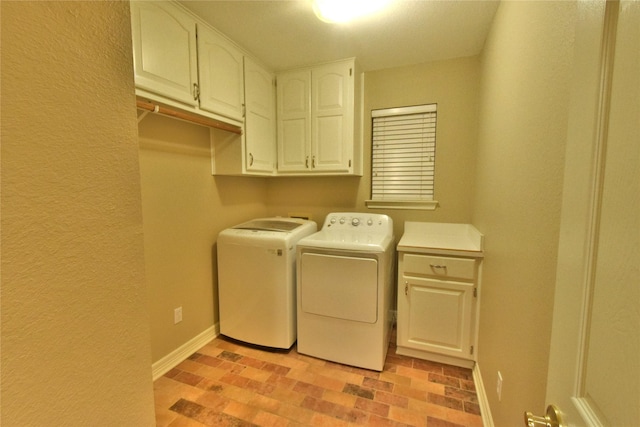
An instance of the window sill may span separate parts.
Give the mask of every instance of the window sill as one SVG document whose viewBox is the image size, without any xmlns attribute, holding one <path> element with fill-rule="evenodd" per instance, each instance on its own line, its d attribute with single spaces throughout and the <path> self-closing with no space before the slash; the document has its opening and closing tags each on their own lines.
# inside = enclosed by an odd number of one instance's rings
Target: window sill
<svg viewBox="0 0 640 427">
<path fill-rule="evenodd" d="M 367 208 L 374 209 L 395 209 L 418 210 L 435 210 L 440 204 L 436 201 L 413 201 L 409 200 L 407 201 L 401 200 L 366 200 L 365 203 Z"/>
</svg>

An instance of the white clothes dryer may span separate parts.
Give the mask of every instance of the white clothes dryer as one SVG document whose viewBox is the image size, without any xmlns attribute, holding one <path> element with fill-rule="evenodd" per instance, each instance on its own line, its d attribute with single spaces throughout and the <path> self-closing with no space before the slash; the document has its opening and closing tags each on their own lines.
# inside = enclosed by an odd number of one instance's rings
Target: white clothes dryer
<svg viewBox="0 0 640 427">
<path fill-rule="evenodd" d="M 317 225 L 314 221 L 292 218 L 277 217 L 256 219 L 222 231 L 219 235 L 217 245 L 220 329 L 221 334 L 240 341 L 261 346 L 285 349 L 291 348 L 296 339 L 296 287 L 295 283 L 296 251 L 296 244 L 300 239 L 317 231 Z"/>
<path fill-rule="evenodd" d="M 340 363 L 379 371 L 383 369 L 389 342 L 393 318 L 392 313 L 395 249 L 392 219 L 385 215 L 353 213 L 331 213 L 327 217 L 321 230 L 300 240 L 297 246 L 297 289 L 298 338 L 297 349 L 300 353 Z"/>
</svg>

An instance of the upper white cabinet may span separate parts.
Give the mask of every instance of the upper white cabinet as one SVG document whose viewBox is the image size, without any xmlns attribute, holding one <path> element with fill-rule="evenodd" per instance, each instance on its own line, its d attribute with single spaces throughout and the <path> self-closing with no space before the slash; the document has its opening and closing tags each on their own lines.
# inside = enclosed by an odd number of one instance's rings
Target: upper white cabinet
<svg viewBox="0 0 640 427">
<path fill-rule="evenodd" d="M 212 171 L 213 175 L 238 175 L 271 176 L 275 174 L 275 79 L 274 75 L 262 67 L 249 57 L 244 57 L 244 97 L 245 110 L 244 131 L 241 136 L 213 129 L 211 131 Z"/>
<path fill-rule="evenodd" d="M 262 67 L 237 45 L 175 1 L 130 1 L 136 94 L 145 100 L 242 128 L 242 135 L 225 135 L 219 132 L 212 132 L 213 173 L 229 175 L 265 175 L 272 176 L 311 175 L 362 175 L 362 139 L 360 133 L 361 116 L 355 117 L 360 105 L 360 74 L 354 58 L 285 72 L 278 75 L 276 88 L 274 75 Z"/>
<path fill-rule="evenodd" d="M 200 97 L 200 107 L 208 111 L 220 114 L 242 122 L 243 118 L 244 91 L 243 54 L 232 43 L 214 31 L 202 25 L 198 25 L 197 31 L 198 41 L 198 54 Z"/>
<path fill-rule="evenodd" d="M 275 168 L 275 121 L 274 76 L 246 56 L 244 60 L 246 119 L 245 120 L 246 155 L 245 159 L 247 172 L 273 173 Z"/>
<path fill-rule="evenodd" d="M 359 121 L 355 118 L 356 105 L 359 100 L 359 76 L 355 60 L 351 59 L 314 67 L 284 72 L 277 76 L 277 128 L 278 174 L 361 174 L 361 142 L 359 136 Z"/>
<path fill-rule="evenodd" d="M 311 132 L 311 70 L 298 70 L 278 74 L 277 79 L 277 102 L 278 172 L 306 172 L 310 170 Z"/>
<path fill-rule="evenodd" d="M 131 8 L 135 82 L 137 95 L 190 112 L 235 124 L 241 124 L 243 120 L 244 85 L 243 74 L 243 54 L 231 41 L 199 21 L 182 7 L 172 2 L 159 2 L 131 1 Z"/>
<path fill-rule="evenodd" d="M 191 106 L 197 106 L 197 87 L 198 81 L 196 37 L 196 24 L 192 17 L 170 2 L 131 2 L 131 12 L 135 81 L 136 87 L 151 92 L 159 94 Z"/>
</svg>

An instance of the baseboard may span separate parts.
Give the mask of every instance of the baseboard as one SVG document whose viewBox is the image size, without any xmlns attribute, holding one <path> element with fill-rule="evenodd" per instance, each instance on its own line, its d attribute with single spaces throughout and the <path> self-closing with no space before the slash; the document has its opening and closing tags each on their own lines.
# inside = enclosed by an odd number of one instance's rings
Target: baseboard
<svg viewBox="0 0 640 427">
<path fill-rule="evenodd" d="M 158 361 L 152 364 L 152 373 L 154 381 L 179 364 L 199 349 L 219 335 L 219 323 L 217 323 L 212 326 L 190 340 Z"/>
<path fill-rule="evenodd" d="M 483 425 L 485 427 L 494 427 L 494 425 L 488 401 L 480 370 L 479 365 L 476 363 L 473 369 L 473 377 L 480 408 Z"/>
</svg>

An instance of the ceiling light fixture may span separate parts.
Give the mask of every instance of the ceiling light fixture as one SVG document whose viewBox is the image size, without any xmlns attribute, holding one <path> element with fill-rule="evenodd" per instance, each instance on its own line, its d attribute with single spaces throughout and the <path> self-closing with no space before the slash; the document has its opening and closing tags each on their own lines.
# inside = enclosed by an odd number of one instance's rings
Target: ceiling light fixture
<svg viewBox="0 0 640 427">
<path fill-rule="evenodd" d="M 365 15 L 371 14 L 384 8 L 392 0 L 313 0 L 313 9 L 318 18 L 325 22 L 332 23 L 343 23 Z"/>
</svg>

